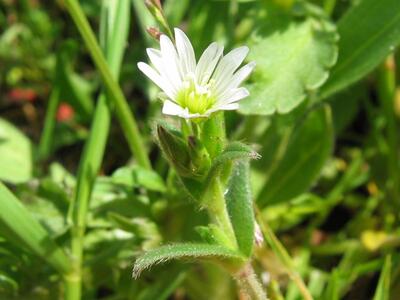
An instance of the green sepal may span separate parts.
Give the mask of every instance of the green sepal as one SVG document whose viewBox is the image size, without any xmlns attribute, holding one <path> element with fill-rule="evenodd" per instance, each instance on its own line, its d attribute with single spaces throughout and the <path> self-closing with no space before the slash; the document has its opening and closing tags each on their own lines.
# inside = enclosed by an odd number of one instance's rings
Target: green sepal
<svg viewBox="0 0 400 300">
<path fill-rule="evenodd" d="M 199 139 L 194 136 L 189 136 L 188 139 L 188 145 L 189 153 L 192 165 L 194 172 L 200 175 L 201 176 L 205 176 L 209 170 L 211 166 L 211 163 L 210 156 L 207 150 L 204 146 Z"/>
<path fill-rule="evenodd" d="M 225 145 L 226 139 L 225 126 L 224 117 L 223 113 L 216 113 L 210 118 L 202 124 L 201 139 L 212 159 L 213 158 L 220 154 L 223 150 Z"/>
</svg>

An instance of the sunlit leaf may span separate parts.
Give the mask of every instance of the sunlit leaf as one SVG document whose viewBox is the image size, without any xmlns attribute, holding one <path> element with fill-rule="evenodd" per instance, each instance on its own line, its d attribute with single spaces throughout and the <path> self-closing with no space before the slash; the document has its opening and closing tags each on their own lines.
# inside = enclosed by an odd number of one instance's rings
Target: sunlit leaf
<svg viewBox="0 0 400 300">
<path fill-rule="evenodd" d="M 31 178 L 32 174 L 32 145 L 29 139 L 20 131 L 11 124 L 3 119 L 0 118 L 0 179 L 12 183 L 18 183 L 25 182 Z"/>
<path fill-rule="evenodd" d="M 70 271 L 70 262 L 67 256 L 61 248 L 53 241 L 48 233 L 36 219 L 31 214 L 26 208 L 1 182 L 0 184 L 0 222 L 14 235 L 15 241 L 19 241 L 19 245 L 25 247 L 27 246 L 30 250 L 53 266 L 58 271 L 65 274 Z"/>
<path fill-rule="evenodd" d="M 249 60 L 257 63 L 252 82 L 249 87 L 250 96 L 240 102 L 240 112 L 247 114 L 254 114 L 267 115 L 275 112 L 286 113 L 292 110 L 305 100 L 309 92 L 316 90 L 327 80 L 330 68 L 335 64 L 337 57 L 337 35 L 334 25 L 322 17 L 308 17 L 304 20 L 293 18 L 283 15 L 275 15 L 268 16 L 262 28 L 258 30 L 249 45 L 250 49 Z"/>
</svg>

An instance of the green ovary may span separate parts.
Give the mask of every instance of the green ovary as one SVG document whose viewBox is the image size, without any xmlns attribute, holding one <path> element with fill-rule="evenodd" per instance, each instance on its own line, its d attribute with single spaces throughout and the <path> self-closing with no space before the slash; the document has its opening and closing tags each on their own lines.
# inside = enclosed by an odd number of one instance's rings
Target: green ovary
<svg viewBox="0 0 400 300">
<path fill-rule="evenodd" d="M 178 92 L 176 99 L 177 103 L 182 107 L 188 109 L 190 113 L 194 114 L 198 113 L 199 114 L 203 114 L 209 109 L 213 106 L 216 101 L 216 99 L 207 88 L 207 92 L 199 92 L 192 83 L 188 88 L 184 88 Z"/>
</svg>

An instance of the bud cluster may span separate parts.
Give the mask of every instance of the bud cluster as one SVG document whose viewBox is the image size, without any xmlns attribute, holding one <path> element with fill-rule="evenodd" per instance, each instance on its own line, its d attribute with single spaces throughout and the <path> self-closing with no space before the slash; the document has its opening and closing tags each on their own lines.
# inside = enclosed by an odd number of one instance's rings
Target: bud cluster
<svg viewBox="0 0 400 300">
<path fill-rule="evenodd" d="M 159 124 L 156 129 L 158 142 L 164 154 L 179 176 L 196 180 L 201 181 L 206 177 L 211 165 L 211 161 L 209 153 L 197 136 L 193 135 L 184 136 L 181 132 L 178 131 Z"/>
</svg>

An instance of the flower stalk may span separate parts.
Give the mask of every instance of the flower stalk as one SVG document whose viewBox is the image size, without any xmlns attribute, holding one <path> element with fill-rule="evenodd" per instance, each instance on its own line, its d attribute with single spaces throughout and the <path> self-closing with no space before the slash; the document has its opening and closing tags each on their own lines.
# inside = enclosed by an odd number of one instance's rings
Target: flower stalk
<svg viewBox="0 0 400 300">
<path fill-rule="evenodd" d="M 235 276 L 236 281 L 244 294 L 251 300 L 266 300 L 267 296 L 252 267 L 251 264 L 246 264 Z"/>
</svg>

